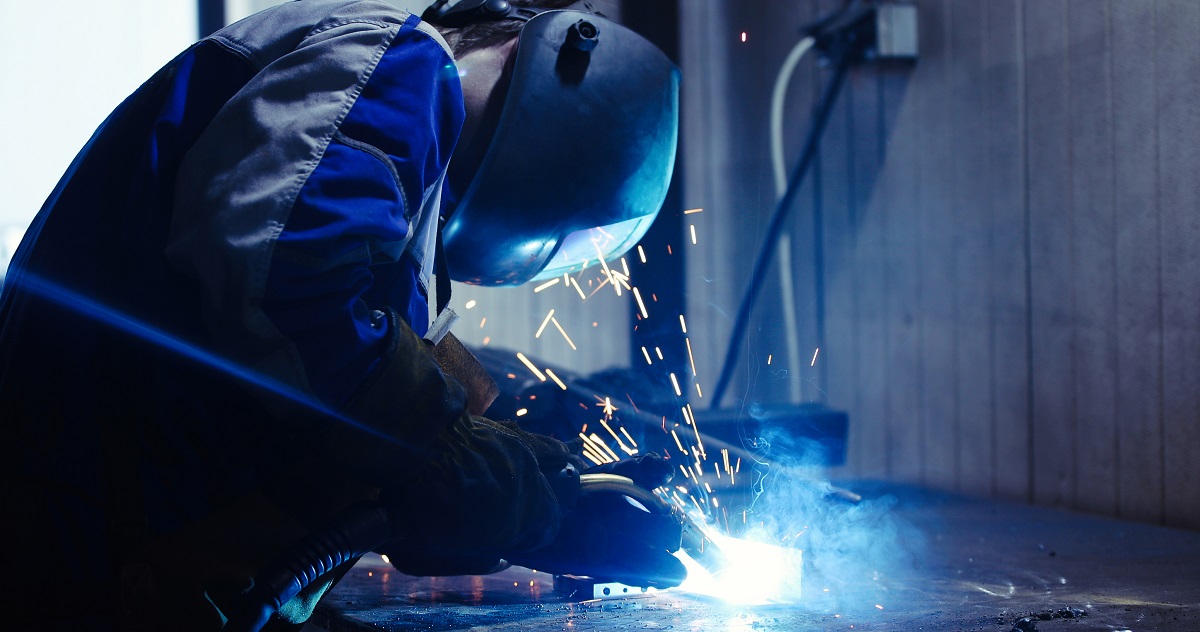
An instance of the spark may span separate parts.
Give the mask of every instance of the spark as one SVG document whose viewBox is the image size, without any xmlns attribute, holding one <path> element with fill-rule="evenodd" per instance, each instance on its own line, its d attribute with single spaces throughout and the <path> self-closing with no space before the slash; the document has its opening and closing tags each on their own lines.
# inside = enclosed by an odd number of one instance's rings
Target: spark
<svg viewBox="0 0 1200 632">
<path fill-rule="evenodd" d="M 640 260 L 643 264 L 647 263 L 646 255 L 640 243 L 637 248 L 639 255 Z"/>
<path fill-rule="evenodd" d="M 619 447 L 630 456 L 634 455 L 637 451 L 626 446 L 619 436 L 613 430 L 608 424 L 606 420 L 603 419 L 599 421 L 602 425 L 617 442 Z"/>
<path fill-rule="evenodd" d="M 637 287 L 633 287 L 632 291 L 635 297 L 643 318 L 648 318 L 648 313 L 639 291 Z"/>
<path fill-rule="evenodd" d="M 571 284 L 578 293 L 581 299 L 582 300 L 586 301 L 587 297 L 579 285 L 575 278 L 571 278 L 570 281 Z"/>
<path fill-rule="evenodd" d="M 592 439 L 580 431 L 579 436 L 583 441 L 584 448 L 583 450 L 585 454 L 589 454 L 589 458 L 598 463 L 606 463 L 616 461 L 615 457 L 610 459 L 604 451 L 599 449 L 592 443 Z M 602 447 L 603 442 L 599 442 Z M 592 436 L 595 437 L 594 433 Z"/>
<path fill-rule="evenodd" d="M 593 433 L 588 435 L 595 445 L 599 446 L 615 461 L 620 459 L 615 452 L 611 450 L 606 443 L 603 442 L 597 434 Z"/>
<path fill-rule="evenodd" d="M 676 377 L 673 371 L 670 375 L 671 381 L 677 396 L 682 396 L 682 392 Z"/>
<path fill-rule="evenodd" d="M 573 350 L 577 350 L 575 345 L 562 327 L 557 320 L 552 317 L 550 319 L 566 340 Z"/>
<path fill-rule="evenodd" d="M 640 411 L 634 402 L 629 394 L 630 393 L 626 393 L 627 399 L 628 400 L 635 411 L 640 413 Z"/>
<path fill-rule="evenodd" d="M 482 328 L 485 326 L 487 319 L 486 317 L 483 317 L 480 324 L 480 328 Z"/>
<path fill-rule="evenodd" d="M 715 495 L 711 499 L 714 508 L 719 508 L 718 499 Z"/>
<path fill-rule="evenodd" d="M 693 225 L 689 225 L 690 229 L 691 240 L 694 246 L 697 244 L 697 237 L 694 223 Z"/>
<path fill-rule="evenodd" d="M 667 248 L 668 255 L 672 255 L 672 249 L 670 245 L 669 244 L 665 247 Z"/>
<path fill-rule="evenodd" d="M 720 469 L 718 464 L 714 462 L 713 464 L 714 468 L 714 471 L 718 479 L 721 479 L 721 476 Z"/>
<path fill-rule="evenodd" d="M 679 317 L 681 328 L 683 334 L 687 334 L 687 330 L 685 318 L 683 314 L 680 314 Z"/>
<path fill-rule="evenodd" d="M 684 214 L 691 214 L 703 212 L 704 208 L 696 208 L 694 209 L 686 210 L 685 209 Z"/>
<path fill-rule="evenodd" d="M 656 352 L 658 359 L 663 360 L 664 358 L 661 348 L 656 346 Z"/>
<path fill-rule="evenodd" d="M 815 362 L 817 358 L 817 356 L 819 352 L 819 348 L 815 348 L 814 352 L 810 366 L 815 366 Z"/>
<path fill-rule="evenodd" d="M 391 563 L 389 557 L 385 554 L 381 554 L 381 558 L 384 563 L 389 564 Z"/>
<path fill-rule="evenodd" d="M 685 477 L 685 478 L 689 479 L 691 478 L 689 472 L 689 470 L 682 465 L 679 465 L 679 467 L 683 473 Z"/>
<path fill-rule="evenodd" d="M 698 382 L 695 385 L 697 392 L 698 398 L 703 398 L 703 396 L 700 385 Z"/>
<path fill-rule="evenodd" d="M 674 438 L 680 452 L 685 456 L 689 454 L 687 450 L 683 447 L 681 442 L 674 429 L 672 429 L 671 433 Z M 683 467 L 682 465 L 679 467 Z"/>
<path fill-rule="evenodd" d="M 629 276 L 618 272 L 613 272 L 612 275 L 613 279 L 627 290 L 632 291 L 632 287 L 629 282 Z M 620 289 L 618 286 L 618 297 L 620 294 Z"/>
<path fill-rule="evenodd" d="M 564 391 L 568 390 L 567 386 L 563 382 L 559 377 L 555 375 L 551 369 L 547 368 L 545 372 L 548 377 Z"/>
<path fill-rule="evenodd" d="M 623 271 L 626 278 L 630 278 L 631 274 L 625 258 L 621 257 L 620 261 L 621 261 Z"/>
<path fill-rule="evenodd" d="M 695 422 L 694 412 L 691 409 L 690 403 L 686 407 L 688 413 L 691 418 L 693 430 L 694 430 L 701 455 L 706 459 L 706 452 L 700 434 L 698 430 L 698 426 Z"/>
<path fill-rule="evenodd" d="M 528 410 L 524 408 L 520 408 L 522 409 L 517 410 L 515 414 L 518 417 L 525 416 L 528 412 Z"/>
<path fill-rule="evenodd" d="M 560 279 L 556 277 L 534 288 L 533 292 L 537 293 L 542 291 L 559 283 Z"/>
<path fill-rule="evenodd" d="M 619 429 L 624 436 L 628 439 L 630 443 L 635 449 L 638 447 L 636 441 L 631 437 L 623 425 Z"/>
<path fill-rule="evenodd" d="M 538 368 L 521 352 L 517 352 L 516 356 L 540 381 L 545 382 L 546 378 Z"/>
<path fill-rule="evenodd" d="M 472 300 L 469 300 L 465 303 L 464 308 L 469 310 L 475 307 L 477 303 L 478 302 L 474 299 L 470 299 Z"/>
<path fill-rule="evenodd" d="M 742 32 L 741 35 L 741 42 L 743 42 L 743 43 L 747 41 L 747 34 L 746 32 Z"/>
<path fill-rule="evenodd" d="M 603 272 L 605 278 L 610 281 L 613 281 L 613 274 L 603 257 L 603 253 L 600 248 L 599 244 L 595 239 L 592 242 L 596 250 Z M 620 295 L 620 287 L 614 280 L 613 284 L 619 297 Z"/>
<path fill-rule="evenodd" d="M 648 352 L 645 346 L 642 346 L 641 349 L 646 359 L 648 364 L 652 364 L 652 361 Z"/>
<path fill-rule="evenodd" d="M 605 285 L 609 283 L 609 279 L 604 278 L 601 283 L 594 288 L 591 293 L 587 295 L 587 299 L 593 296 L 602 289 Z M 593 281 L 589 279 L 589 287 Z"/>
<path fill-rule="evenodd" d="M 535 339 L 540 337 L 548 324 L 553 317 L 555 311 L 554 309 L 550 309 L 547 315 L 535 334 Z"/>
<path fill-rule="evenodd" d="M 768 356 L 767 363 L 769 365 L 771 365 L 773 356 L 773 354 L 769 354 Z"/>
<path fill-rule="evenodd" d="M 482 342 L 483 346 L 488 346 L 490 343 L 490 336 L 485 336 Z"/>
<path fill-rule="evenodd" d="M 603 408 L 603 413 L 606 419 L 611 419 L 614 412 L 619 409 L 611 404 L 611 397 L 606 397 L 602 400 L 600 400 L 599 396 L 594 396 L 598 401 L 601 401 L 595 405 Z"/>
</svg>

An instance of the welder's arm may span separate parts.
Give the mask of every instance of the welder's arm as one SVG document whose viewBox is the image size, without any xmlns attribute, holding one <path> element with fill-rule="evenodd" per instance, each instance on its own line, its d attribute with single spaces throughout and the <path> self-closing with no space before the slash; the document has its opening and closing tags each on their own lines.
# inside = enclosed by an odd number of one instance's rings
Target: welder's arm
<svg viewBox="0 0 1200 632">
<path fill-rule="evenodd" d="M 380 486 L 397 538 L 383 549 L 401 571 L 421 575 L 447 575 L 496 571 L 501 559 L 510 552 L 530 550 L 547 544 L 556 534 L 561 518 L 573 505 L 578 492 L 578 481 L 567 446 L 553 439 L 525 432 L 513 425 L 473 416 L 466 410 L 467 396 L 462 386 L 439 368 L 428 345 L 399 318 L 392 317 L 393 343 L 384 363 L 346 408 L 348 416 L 371 424 L 382 434 L 404 439 L 403 443 L 349 427 L 336 427 L 326 442 L 334 460 L 356 470 L 360 477 Z"/>
</svg>

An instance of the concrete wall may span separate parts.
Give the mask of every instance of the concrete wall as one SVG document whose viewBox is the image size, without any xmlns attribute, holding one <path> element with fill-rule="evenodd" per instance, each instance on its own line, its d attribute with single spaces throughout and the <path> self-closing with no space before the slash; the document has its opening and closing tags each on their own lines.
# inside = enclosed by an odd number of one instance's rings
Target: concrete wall
<svg viewBox="0 0 1200 632">
<path fill-rule="evenodd" d="M 771 270 L 732 391 L 750 401 L 821 400 L 852 415 L 848 474 L 915 482 L 980 495 L 994 495 L 1200 529 L 1200 283 L 1200 3 L 1189 0 L 919 0 L 921 60 L 914 66 L 876 65 L 852 70 L 790 223 L 790 292 L 780 291 L 780 269 Z M 707 209 L 694 217 L 705 246 L 689 257 L 689 328 L 710 332 L 697 350 L 711 386 L 773 199 L 767 144 L 768 97 L 775 74 L 802 25 L 841 4 L 830 0 L 701 0 L 680 3 L 685 93 L 685 206 Z M 789 95 L 786 156 L 795 161 L 816 96 L 831 74 L 811 56 L 801 63 Z"/>
</svg>

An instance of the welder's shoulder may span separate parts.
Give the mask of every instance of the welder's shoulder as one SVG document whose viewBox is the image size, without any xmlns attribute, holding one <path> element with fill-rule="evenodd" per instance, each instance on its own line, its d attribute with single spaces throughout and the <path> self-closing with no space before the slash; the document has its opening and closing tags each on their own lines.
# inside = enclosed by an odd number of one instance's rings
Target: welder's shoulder
<svg viewBox="0 0 1200 632">
<path fill-rule="evenodd" d="M 408 12 L 380 0 L 305 0 L 283 3 L 247 17 L 210 35 L 209 39 L 243 56 L 262 68 L 293 51 L 336 40 L 347 43 L 350 48 L 371 48 L 389 42 L 407 23 L 414 30 L 423 32 L 432 43 L 436 43 L 449 54 L 444 41 L 433 29 Z"/>
</svg>

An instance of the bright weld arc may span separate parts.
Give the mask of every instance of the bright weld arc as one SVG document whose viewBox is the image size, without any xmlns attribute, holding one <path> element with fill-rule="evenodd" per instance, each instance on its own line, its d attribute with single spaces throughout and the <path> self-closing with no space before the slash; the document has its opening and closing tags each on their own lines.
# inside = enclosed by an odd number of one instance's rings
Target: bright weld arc
<svg viewBox="0 0 1200 632">
<path fill-rule="evenodd" d="M 535 339 L 540 338 L 544 330 L 549 323 L 553 316 L 555 311 L 554 309 L 550 309 L 547 315 L 535 334 Z"/>
<path fill-rule="evenodd" d="M 516 356 L 540 381 L 545 382 L 546 378 L 538 368 L 521 352 L 517 352 Z"/>
</svg>

